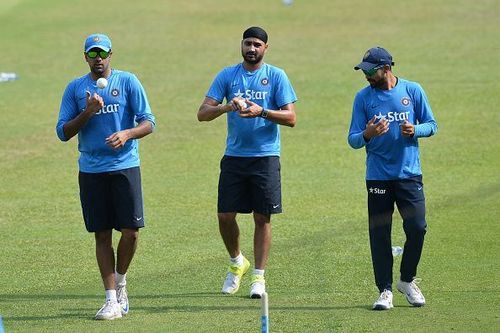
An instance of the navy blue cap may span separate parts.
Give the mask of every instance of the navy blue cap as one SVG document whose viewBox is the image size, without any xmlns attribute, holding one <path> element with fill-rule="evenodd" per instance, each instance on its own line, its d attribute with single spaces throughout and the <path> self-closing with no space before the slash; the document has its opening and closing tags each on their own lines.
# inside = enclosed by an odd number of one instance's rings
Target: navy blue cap
<svg viewBox="0 0 500 333">
<path fill-rule="evenodd" d="M 111 41 L 109 37 L 103 34 L 93 34 L 91 35 L 90 35 L 86 38 L 84 46 L 84 50 L 86 53 L 93 48 L 99 48 L 107 52 L 109 52 L 110 51 L 112 46 Z"/>
<path fill-rule="evenodd" d="M 392 57 L 387 50 L 381 47 L 375 47 L 368 50 L 363 57 L 362 62 L 353 68 L 356 70 L 362 69 L 363 70 L 370 70 L 378 66 L 383 65 L 389 65 L 393 66 L 394 62 L 392 61 Z"/>
</svg>

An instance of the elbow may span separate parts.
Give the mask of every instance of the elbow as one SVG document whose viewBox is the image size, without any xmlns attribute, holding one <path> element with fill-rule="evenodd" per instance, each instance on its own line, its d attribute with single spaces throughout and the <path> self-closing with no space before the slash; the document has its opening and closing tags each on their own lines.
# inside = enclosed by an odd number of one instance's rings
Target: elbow
<svg viewBox="0 0 500 333">
<path fill-rule="evenodd" d="M 205 113 L 203 111 L 202 107 L 200 107 L 197 113 L 197 118 L 199 122 L 202 122 L 208 120 L 205 117 Z"/>
<path fill-rule="evenodd" d="M 71 138 L 69 138 L 65 135 L 64 130 L 63 128 L 56 128 L 56 132 L 57 136 L 58 137 L 60 141 L 65 142 L 69 140 Z"/>
<path fill-rule="evenodd" d="M 292 128 L 295 127 L 296 123 L 296 115 L 294 112 L 293 114 L 288 121 L 286 125 Z"/>
</svg>

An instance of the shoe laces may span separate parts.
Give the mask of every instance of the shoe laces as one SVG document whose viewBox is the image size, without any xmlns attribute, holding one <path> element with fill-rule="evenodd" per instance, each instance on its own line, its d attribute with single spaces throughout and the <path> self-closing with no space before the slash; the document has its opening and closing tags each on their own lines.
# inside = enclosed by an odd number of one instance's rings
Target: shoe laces
<svg viewBox="0 0 500 333">
<path fill-rule="evenodd" d="M 390 297 L 391 291 L 390 291 L 386 289 L 384 289 L 380 296 L 380 299 L 389 300 L 390 300 Z"/>
<path fill-rule="evenodd" d="M 414 278 L 409 284 L 410 288 L 415 292 L 419 294 L 421 294 L 421 292 L 417 284 L 418 284 L 423 280 L 420 278 Z"/>
<path fill-rule="evenodd" d="M 99 312 L 109 312 L 113 311 L 115 306 L 116 302 L 115 302 L 111 300 L 106 300 L 104 304 L 101 308 Z"/>
<path fill-rule="evenodd" d="M 118 301 L 119 300 L 123 297 L 126 297 L 127 295 L 127 293 L 125 285 L 121 286 L 117 286 L 116 291 Z"/>
</svg>

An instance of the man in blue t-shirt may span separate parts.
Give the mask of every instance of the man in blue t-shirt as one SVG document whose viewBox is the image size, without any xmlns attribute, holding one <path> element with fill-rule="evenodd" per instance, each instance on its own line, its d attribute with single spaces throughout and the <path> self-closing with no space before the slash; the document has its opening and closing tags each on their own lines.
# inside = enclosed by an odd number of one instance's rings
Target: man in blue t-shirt
<svg viewBox="0 0 500 333">
<path fill-rule="evenodd" d="M 417 83 L 396 77 L 392 72 L 393 60 L 388 51 L 380 47 L 374 47 L 366 52 L 361 63 L 354 67 L 355 71 L 361 69 L 370 85 L 358 92 L 354 100 L 351 123 L 348 136 L 349 145 L 356 149 L 365 147 L 367 153 L 366 168 L 366 184 L 368 196 L 369 231 L 371 252 L 376 284 L 381 295 L 373 305 L 374 310 L 386 310 L 392 308 L 392 274 L 393 258 L 391 248 L 391 236 L 392 218 L 395 203 L 403 219 L 403 226 L 406 236 L 397 289 L 405 295 L 409 303 L 416 307 L 425 305 L 425 298 L 416 284 L 415 278 L 426 232 L 425 203 L 418 147 L 418 138 L 432 136 L 438 129 L 426 96 L 421 86 Z"/>
<path fill-rule="evenodd" d="M 153 130 L 155 123 L 144 88 L 134 74 L 110 68 L 110 61 L 112 56 L 111 41 L 108 36 L 101 34 L 94 34 L 87 37 L 84 44 L 84 57 L 90 68 L 90 72 L 70 82 L 63 95 L 56 130 L 59 140 L 67 141 L 78 134 L 80 199 L 86 230 L 95 234 L 97 260 L 106 293 L 106 301 L 94 318 L 101 320 L 112 320 L 128 313 L 129 308 L 126 286 L 126 273 L 136 249 L 139 229 L 144 227 L 144 222 L 138 139 L 150 134 Z M 122 232 L 117 249 L 115 267 L 115 255 L 112 245 L 112 228 Z"/>
<path fill-rule="evenodd" d="M 283 70 L 262 62 L 268 47 L 268 35 L 261 27 L 251 27 L 244 31 L 241 46 L 243 62 L 223 69 L 215 78 L 197 114 L 199 121 L 210 121 L 224 114 L 227 114 L 227 137 L 226 148 L 221 164 L 218 193 L 218 216 L 220 233 L 230 257 L 230 264 L 222 290 L 226 294 L 233 294 L 237 292 L 242 278 L 249 268 L 250 264 L 240 251 L 239 236 L 239 228 L 236 219 L 237 213 L 253 213 L 255 223 L 254 240 L 254 251 L 255 267 L 252 273 L 250 292 L 250 298 L 260 298 L 265 291 L 264 271 L 268 258 L 271 241 L 271 215 L 282 212 L 280 168 L 280 125 L 295 127 L 296 119 L 294 104 L 297 99 L 291 83 Z"/>
</svg>

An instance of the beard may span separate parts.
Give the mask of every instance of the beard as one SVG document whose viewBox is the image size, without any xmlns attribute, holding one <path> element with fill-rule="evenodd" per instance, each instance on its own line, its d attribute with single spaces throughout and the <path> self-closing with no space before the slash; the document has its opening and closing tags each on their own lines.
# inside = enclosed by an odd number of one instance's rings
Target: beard
<svg viewBox="0 0 500 333">
<path fill-rule="evenodd" d="M 377 79 L 367 79 L 369 83 L 372 88 L 380 88 L 385 86 L 386 84 L 386 79 L 382 77 L 383 78 Z"/>
<path fill-rule="evenodd" d="M 250 64 L 254 65 L 262 61 L 263 57 L 263 55 L 259 55 L 258 53 L 254 52 L 247 52 L 245 55 L 242 51 L 242 54 L 244 61 Z"/>
</svg>

